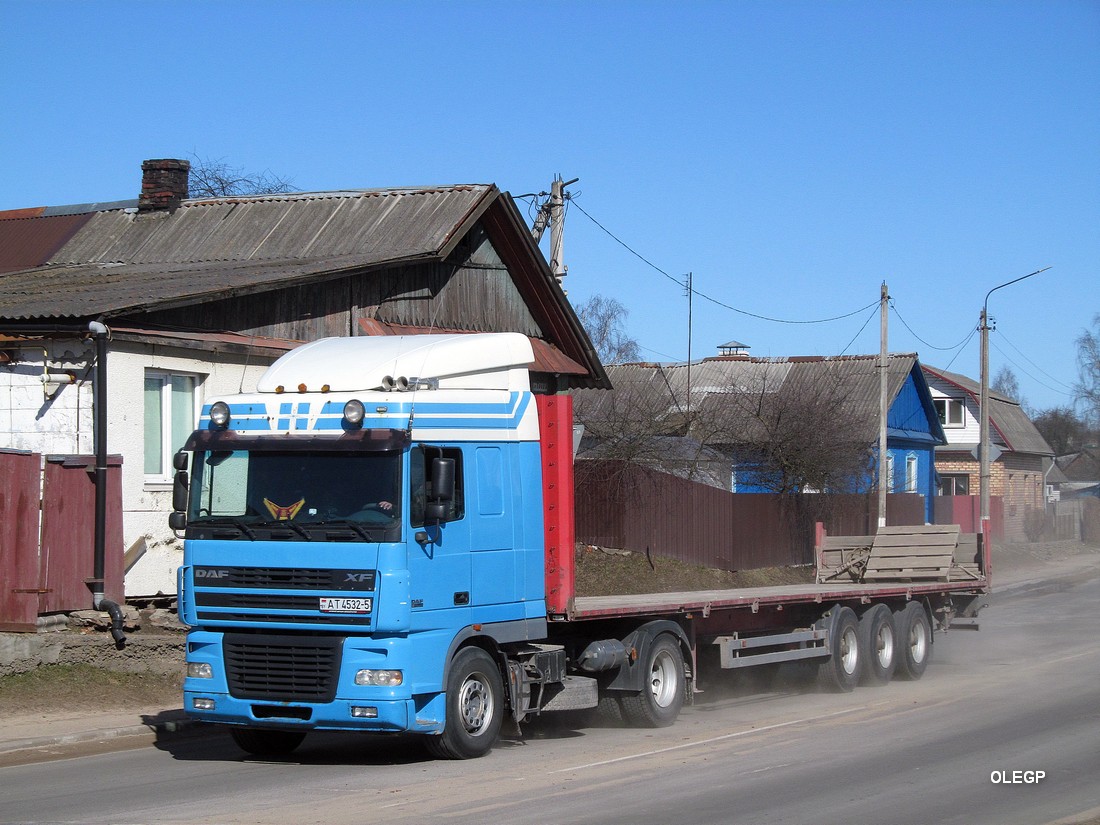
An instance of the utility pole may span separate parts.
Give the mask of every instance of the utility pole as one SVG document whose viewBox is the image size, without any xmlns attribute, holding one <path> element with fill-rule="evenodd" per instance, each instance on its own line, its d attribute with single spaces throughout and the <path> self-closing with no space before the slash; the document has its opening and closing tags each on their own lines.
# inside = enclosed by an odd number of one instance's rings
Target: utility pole
<svg viewBox="0 0 1100 825">
<path fill-rule="evenodd" d="M 556 175 L 552 183 L 548 200 L 542 204 L 531 231 L 536 244 L 540 242 L 547 225 L 551 228 L 551 239 L 549 263 L 552 272 L 560 285 L 563 277 L 568 273 L 563 261 L 564 202 L 568 197 L 564 191 L 565 187 L 577 182 L 579 178 L 563 181 L 560 175 Z M 544 191 L 539 195 L 547 195 Z"/>
<path fill-rule="evenodd" d="M 688 301 L 688 325 L 687 348 L 687 396 L 686 407 L 689 417 L 691 410 L 691 395 L 692 391 L 691 380 L 692 336 L 692 307 L 693 285 L 693 273 L 689 272 L 686 276 L 685 284 L 686 294 Z"/>
<path fill-rule="evenodd" d="M 980 511 L 980 531 L 984 537 L 988 537 L 990 513 L 990 488 L 991 474 L 988 397 L 989 393 L 988 364 L 989 327 L 987 306 L 989 295 L 988 293 L 980 314 L 979 328 L 980 336 L 980 400 L 979 473 Z"/>
<path fill-rule="evenodd" d="M 880 529 L 887 526 L 887 495 L 891 480 L 886 472 L 887 464 L 888 379 L 889 359 L 887 340 L 888 330 L 888 287 L 884 280 L 880 290 L 880 351 L 878 367 L 879 371 L 879 428 L 878 451 L 878 525 Z"/>
</svg>

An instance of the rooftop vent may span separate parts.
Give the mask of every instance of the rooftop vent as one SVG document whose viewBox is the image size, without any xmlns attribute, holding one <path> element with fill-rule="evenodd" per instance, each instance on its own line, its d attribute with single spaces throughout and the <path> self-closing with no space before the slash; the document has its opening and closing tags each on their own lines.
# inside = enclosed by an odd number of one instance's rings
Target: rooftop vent
<svg viewBox="0 0 1100 825">
<path fill-rule="evenodd" d="M 747 357 L 749 346 L 740 342 L 735 341 L 731 341 L 718 346 L 718 353 L 720 357 Z"/>
</svg>

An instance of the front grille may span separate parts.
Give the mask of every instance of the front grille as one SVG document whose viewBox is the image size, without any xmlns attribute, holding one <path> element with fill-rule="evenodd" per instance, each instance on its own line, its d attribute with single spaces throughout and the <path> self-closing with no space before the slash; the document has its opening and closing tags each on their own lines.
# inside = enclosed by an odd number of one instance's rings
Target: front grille
<svg viewBox="0 0 1100 825">
<path fill-rule="evenodd" d="M 244 634 L 226 634 L 224 641 L 225 664 L 230 693 L 235 698 L 279 701 L 330 702 L 335 696 L 343 641 L 341 637 L 310 636 L 259 636 Z"/>
<path fill-rule="evenodd" d="M 194 570 L 195 585 L 202 588 L 215 587 L 250 589 L 370 591 L 375 589 L 376 570 L 341 570 L 252 567 L 230 567 L 196 566 Z"/>
<path fill-rule="evenodd" d="M 195 601 L 197 607 L 213 607 L 292 610 L 307 611 L 317 611 L 319 602 L 317 596 L 296 596 L 279 594 L 257 593 L 210 592 L 196 592 Z"/>
<path fill-rule="evenodd" d="M 236 624 L 261 623 L 292 623 L 298 625 L 337 625 L 341 626 L 360 625 L 369 627 L 371 623 L 371 616 L 359 614 L 329 614 L 313 615 L 306 617 L 284 614 L 240 613 L 204 611 L 200 610 L 196 613 L 200 622 L 230 622 Z"/>
</svg>

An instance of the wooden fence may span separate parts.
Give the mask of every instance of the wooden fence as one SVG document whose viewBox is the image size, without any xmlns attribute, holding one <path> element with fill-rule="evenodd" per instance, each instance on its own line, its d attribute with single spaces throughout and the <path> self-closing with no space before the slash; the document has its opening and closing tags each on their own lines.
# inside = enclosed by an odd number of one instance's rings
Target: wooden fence
<svg viewBox="0 0 1100 825">
<path fill-rule="evenodd" d="M 92 608 L 92 594 L 85 581 L 94 575 L 95 492 L 92 456 L 47 456 L 25 451 L 0 450 L 0 631 L 35 631 L 39 615 Z M 111 456 L 108 462 L 105 573 L 105 596 L 121 604 L 124 600 L 123 576 L 121 488 L 121 456 Z"/>
<path fill-rule="evenodd" d="M 576 538 L 578 542 L 676 558 L 687 563 L 730 570 L 813 564 L 814 523 L 821 520 L 831 534 L 857 535 L 874 533 L 877 527 L 877 497 L 864 495 L 807 494 L 792 496 L 773 494 L 737 494 L 624 462 L 608 461 L 587 461 L 578 466 L 576 478 Z M 888 495 L 887 520 L 890 525 L 924 525 L 924 497 L 912 494 Z"/>
</svg>

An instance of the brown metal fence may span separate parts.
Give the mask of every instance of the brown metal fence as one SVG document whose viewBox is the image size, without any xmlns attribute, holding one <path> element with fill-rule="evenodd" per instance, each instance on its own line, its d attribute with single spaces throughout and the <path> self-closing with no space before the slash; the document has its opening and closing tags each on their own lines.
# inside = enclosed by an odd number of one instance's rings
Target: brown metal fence
<svg viewBox="0 0 1100 825">
<path fill-rule="evenodd" d="M 90 456 L 47 456 L 44 463 L 41 454 L 0 449 L 0 630 L 35 631 L 39 615 L 91 608 L 91 593 L 85 581 L 94 575 L 94 477 L 91 471 L 95 459 Z M 121 456 L 108 457 L 105 572 L 105 596 L 121 604 L 124 600 L 123 541 L 121 495 Z"/>
<path fill-rule="evenodd" d="M 877 525 L 877 500 L 874 496 L 809 494 L 790 496 L 775 494 L 737 494 L 624 462 L 610 461 L 586 461 L 578 466 L 576 480 L 576 538 L 578 542 L 676 558 L 692 564 L 731 570 L 813 564 L 814 522 L 822 521 L 831 535 L 856 535 L 874 533 Z M 909 494 L 888 495 L 887 520 L 890 525 L 924 524 L 923 496 Z"/>
<path fill-rule="evenodd" d="M 981 519 L 980 496 L 936 496 L 933 501 L 934 509 L 934 523 L 939 524 L 959 524 L 963 533 L 980 533 Z M 994 539 L 1004 538 L 1004 513 L 1003 498 L 999 496 L 990 496 L 990 536 Z"/>
</svg>

